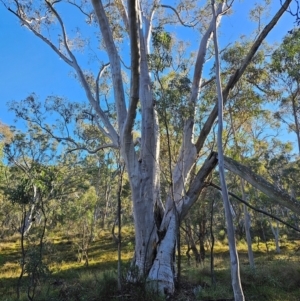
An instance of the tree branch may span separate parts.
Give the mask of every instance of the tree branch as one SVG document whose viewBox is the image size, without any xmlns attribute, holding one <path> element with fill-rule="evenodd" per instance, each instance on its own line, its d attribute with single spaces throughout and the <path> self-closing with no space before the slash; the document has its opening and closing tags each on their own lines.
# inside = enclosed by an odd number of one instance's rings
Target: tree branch
<svg viewBox="0 0 300 301">
<path fill-rule="evenodd" d="M 84 11 L 79 5 L 74 2 L 68 1 L 68 3 L 78 8 L 82 14 L 83 14 L 88 17 L 89 21 L 88 20 L 89 25 L 92 21 L 92 14 L 89 14 L 85 12 Z M 52 2 L 52 6 L 54 3 L 55 2 Z"/>
<path fill-rule="evenodd" d="M 114 144 L 118 144 L 119 138 L 117 133 L 107 117 L 101 108 L 98 102 L 94 98 L 88 82 L 87 82 L 82 70 L 77 61 L 76 58 L 70 49 L 68 45 L 66 32 L 65 29 L 63 22 L 60 16 L 51 3 L 47 0 L 45 0 L 45 1 L 49 8 L 53 13 L 56 17 L 61 27 L 61 28 L 63 35 L 63 41 L 67 51 L 72 60 L 72 66 L 75 70 L 86 93 L 88 99 L 91 104 L 101 119 L 108 131 L 107 133 L 108 137 L 112 140 Z"/>
<path fill-rule="evenodd" d="M 188 27 L 194 27 L 200 22 L 198 21 L 195 23 L 191 25 L 187 24 L 184 22 L 182 20 L 179 14 L 176 9 L 169 5 L 165 5 L 161 4 L 160 6 L 166 8 L 168 8 L 175 12 L 176 15 L 179 21 L 183 26 Z"/>
<path fill-rule="evenodd" d="M 212 20 L 209 26 L 201 40 L 198 51 L 193 77 L 191 92 L 188 102 L 187 107 L 188 105 L 189 116 L 185 122 L 184 126 L 182 143 L 181 147 L 178 161 L 173 171 L 172 178 L 174 189 L 174 195 L 181 198 L 185 183 L 185 180 L 187 176 L 195 162 L 197 155 L 197 151 L 193 142 L 194 132 L 195 103 L 200 91 L 202 74 L 203 66 L 205 61 L 205 57 L 208 45 L 211 38 L 214 24 L 214 20 Z M 224 2 L 219 5 L 217 11 L 219 15 L 223 10 Z"/>
<path fill-rule="evenodd" d="M 70 153 L 74 151 L 81 150 L 87 151 L 90 154 L 95 154 L 101 150 L 105 149 L 106 148 L 117 148 L 117 146 L 112 143 L 108 144 L 106 144 L 102 145 L 97 148 L 92 150 L 84 146 L 78 146 L 78 147 L 67 150 L 66 153 Z"/>
<path fill-rule="evenodd" d="M 130 43 L 131 63 L 130 98 L 130 102 L 126 121 L 124 125 L 123 133 L 125 142 L 125 147 L 132 144 L 132 134 L 131 134 L 135 119 L 136 115 L 136 111 L 139 99 L 140 77 L 140 47 L 139 26 L 138 9 L 136 1 L 128 1 L 129 27 Z"/>
<path fill-rule="evenodd" d="M 98 21 L 109 59 L 111 68 L 113 85 L 114 94 L 117 113 L 118 122 L 119 130 L 121 131 L 127 116 L 127 112 L 126 108 L 124 91 L 123 82 L 121 71 L 121 67 L 119 55 L 115 45 L 111 29 L 101 0 L 91 0 L 92 4 L 94 8 L 95 13 L 97 17 Z M 119 144 L 119 140 L 117 143 Z"/>
<path fill-rule="evenodd" d="M 97 76 L 95 84 L 96 84 L 96 100 L 99 105 L 100 105 L 99 92 L 99 81 L 107 67 L 109 66 L 109 63 L 103 65 L 102 66 L 99 71 Z"/>
<path fill-rule="evenodd" d="M 8 11 L 9 11 L 13 14 L 20 20 L 23 25 L 27 26 L 29 30 L 30 30 L 39 38 L 54 50 L 54 52 L 58 54 L 61 59 L 65 61 L 68 65 L 72 66 L 73 62 L 62 53 L 59 50 L 51 41 L 46 38 L 41 34 L 30 24 L 31 22 L 27 20 L 23 17 L 20 15 L 21 11 L 21 9 L 17 1 L 15 1 L 18 8 L 18 12 L 16 12 L 9 7 L 7 7 L 3 1 L 1 1 L 4 5 Z"/>
<path fill-rule="evenodd" d="M 197 173 L 189 188 L 189 189 L 186 194 L 186 195 L 182 201 L 182 207 L 180 211 L 180 207 L 178 210 L 180 214 L 180 218 L 181 220 L 185 217 L 189 210 L 192 206 L 198 199 L 201 192 L 203 188 L 207 186 L 205 182 L 205 180 L 213 170 L 216 166 L 218 162 L 217 154 L 216 152 L 212 152 L 205 161 Z"/>
<path fill-rule="evenodd" d="M 294 212 L 300 215 L 300 202 L 291 196 L 285 191 L 280 189 L 269 182 L 262 177 L 253 172 L 247 167 L 230 158 L 224 156 L 224 165 L 226 169 L 238 175 L 248 182 L 253 186 L 258 189 L 264 193 L 269 197 L 273 199 L 273 201 L 283 206 L 288 208 Z"/>
<path fill-rule="evenodd" d="M 123 2 L 123 0 L 116 0 L 115 3 L 116 6 L 119 11 L 119 13 L 120 13 L 127 32 L 129 32 L 129 23 L 128 16 L 125 6 Z"/>
<path fill-rule="evenodd" d="M 253 206 L 246 201 L 239 197 L 235 194 L 231 192 L 229 192 L 227 193 L 236 199 L 240 202 L 244 204 L 248 207 L 254 210 L 272 218 L 293 229 L 298 232 L 300 232 L 300 229 L 290 224 L 275 216 L 263 210 L 257 208 Z M 213 183 L 207 183 L 209 187 L 210 186 L 213 187 L 221 191 L 221 187 Z"/>
</svg>

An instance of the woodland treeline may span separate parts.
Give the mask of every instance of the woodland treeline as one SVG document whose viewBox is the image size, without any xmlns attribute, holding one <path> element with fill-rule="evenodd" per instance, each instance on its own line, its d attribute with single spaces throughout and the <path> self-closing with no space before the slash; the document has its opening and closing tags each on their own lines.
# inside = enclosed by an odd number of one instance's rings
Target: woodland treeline
<svg viewBox="0 0 300 301">
<path fill-rule="evenodd" d="M 74 252 L 81 264 L 89 265 L 89 247 L 103 229 L 111 229 L 113 237 L 120 247 L 121 237 L 117 230 L 123 225 L 135 227 L 136 254 L 132 264 L 138 268 L 137 275 L 128 274 L 128 279 L 147 275 L 149 283 L 158 282 L 158 291 L 174 292 L 174 279 L 180 276 L 170 267 L 168 277 L 156 275 L 155 261 L 164 262 L 157 251 L 180 254 L 200 264 L 208 256 L 216 240 L 225 241 L 228 231 L 228 220 L 224 213 L 222 188 L 217 161 L 206 163 L 220 155 L 217 119 L 215 115 L 216 86 L 225 87 L 222 93 L 224 98 L 222 143 L 224 155 L 225 176 L 229 199 L 229 205 L 236 240 L 247 240 L 249 265 L 255 269 L 255 257 L 252 251 L 252 243 L 262 244 L 268 249 L 270 240 L 275 240 L 276 252 L 280 254 L 280 240 L 299 239 L 300 155 L 300 29 L 296 26 L 287 32 L 280 45 L 269 45 L 263 36 L 269 25 L 279 19 L 278 15 L 255 33 L 258 38 L 246 36 L 218 51 L 219 57 L 197 81 L 198 66 L 216 55 L 216 40 L 209 44 L 221 18 L 232 6 L 226 3 L 215 5 L 211 13 L 210 4 L 202 8 L 200 19 L 207 29 L 201 34 L 206 44 L 200 45 L 199 52 L 188 53 L 185 44 L 165 25 L 174 22 L 184 25 L 197 7 L 186 1 L 175 9 L 167 5 L 153 6 L 153 12 L 160 7 L 160 15 L 169 9 L 173 15 L 166 14 L 164 19 L 159 15 L 152 25 L 149 49 L 145 51 L 139 29 L 139 3 L 132 7 L 118 0 L 112 6 L 98 7 L 100 1 L 92 1 L 94 13 L 87 13 L 88 3 L 71 3 L 85 15 L 87 24 L 94 23 L 97 15 L 104 45 L 99 46 L 101 51 L 122 42 L 127 30 L 131 43 L 131 76 L 118 71 L 115 54 L 120 50 L 112 48 L 108 63 L 102 64 L 97 75 L 79 68 L 74 53 L 85 45 L 83 40 L 68 41 L 62 17 L 56 8 L 60 1 L 45 1 L 47 26 L 51 26 L 54 18 L 62 31 L 60 42 L 66 49 L 58 48 L 42 35 L 43 7 L 39 12 L 17 0 L 15 9 L 2 0 L 7 9 L 57 53 L 68 64 L 75 69 L 77 79 L 86 91 L 89 102 L 75 102 L 60 96 L 50 96 L 43 100 L 33 93 L 25 99 L 9 102 L 8 107 L 24 125 L 22 129 L 1 123 L 1 157 L 0 238 L 4 238 L 19 233 L 21 244 L 21 276 L 47 272 L 47 267 L 43 262 L 43 254 L 49 232 L 60 231 L 76 246 Z M 254 22 L 258 22 L 270 3 L 267 1 L 250 11 Z M 151 216 L 154 232 L 150 223 L 146 235 L 139 219 Z M 111 18 L 114 12 L 122 15 L 125 28 Z M 146 259 L 141 263 L 137 253 L 139 244 Z M 236 292 L 233 284 L 235 300 L 243 300 L 242 292 Z M 107 36 L 102 26 L 113 27 L 112 34 Z M 196 56 L 204 49 L 203 62 L 199 63 Z M 139 207 L 144 201 L 151 204 L 145 211 Z M 286 141 L 284 133 L 289 133 L 293 142 Z M 287 1 L 280 8 L 278 14 L 286 10 Z M 143 237 L 154 245 L 145 247 Z M 122 91 L 118 89 L 121 78 L 125 87 Z M 187 246 L 187 251 L 181 253 L 180 245 Z M 245 176 L 250 169 L 252 182 Z M 192 143 L 191 134 L 200 138 Z M 106 11 L 106 21 L 99 16 Z M 216 70 L 216 66 L 220 72 L 220 82 Z M 32 23 L 26 18 L 32 15 Z M 137 176 L 138 169 L 142 176 Z"/>
</svg>

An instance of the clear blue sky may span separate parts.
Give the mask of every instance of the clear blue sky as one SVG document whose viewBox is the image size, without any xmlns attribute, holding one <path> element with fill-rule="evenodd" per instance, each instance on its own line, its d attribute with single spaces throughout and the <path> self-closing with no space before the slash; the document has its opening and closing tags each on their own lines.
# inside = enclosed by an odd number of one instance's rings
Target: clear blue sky
<svg viewBox="0 0 300 301">
<path fill-rule="evenodd" d="M 1 68 L 0 79 L 0 120 L 9 125 L 13 124 L 13 114 L 7 111 L 6 103 L 11 100 L 22 100 L 34 91 L 42 100 L 49 95 L 58 95 L 67 97 L 68 99 L 77 101 L 86 99 L 85 95 L 78 82 L 69 75 L 72 69 L 56 55 L 51 49 L 24 27 L 21 27 L 19 22 L 15 16 L 10 13 L 0 3 L 0 39 L 1 43 L 0 52 L 0 64 Z M 255 1 L 236 1 L 233 8 L 236 13 L 229 17 L 223 17 L 220 35 L 221 44 L 226 45 L 235 41 L 243 34 L 248 35 L 254 28 L 254 23 L 250 23 L 247 13 Z M 287 12 L 277 25 L 275 29 L 268 38 L 268 42 L 280 42 L 282 38 L 293 26 L 293 18 Z M 190 41 L 195 41 L 193 30 L 190 28 L 188 32 Z M 279 4 L 279 0 L 274 0 L 278 3 L 269 16 L 273 16 L 275 9 L 277 9 Z"/>
</svg>

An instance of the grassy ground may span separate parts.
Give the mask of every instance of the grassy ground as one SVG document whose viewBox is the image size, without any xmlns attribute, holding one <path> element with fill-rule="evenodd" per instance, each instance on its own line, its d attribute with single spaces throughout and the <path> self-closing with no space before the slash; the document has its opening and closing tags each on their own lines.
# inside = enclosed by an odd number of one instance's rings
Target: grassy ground
<svg viewBox="0 0 300 301">
<path fill-rule="evenodd" d="M 142 284 L 133 286 L 124 281 L 121 293 L 117 291 L 116 271 L 117 265 L 117 250 L 109 232 L 104 232 L 91 244 L 89 255 L 89 267 L 77 262 L 77 254 L 76 245 L 67 239 L 53 234 L 47 241 L 45 248 L 45 262 L 48 266 L 51 273 L 44 277 L 40 277 L 33 300 L 40 301 L 79 301 L 120 300 L 149 301 L 162 300 L 160 297 L 145 291 Z M 282 254 L 275 254 L 274 245 L 270 242 L 268 254 L 264 245 L 253 245 L 255 257 L 256 270 L 249 269 L 248 262 L 246 244 L 241 241 L 238 245 L 239 254 L 241 265 L 241 278 L 246 300 L 262 301 L 266 300 L 275 301 L 300 301 L 300 241 L 285 241 L 281 246 Z M 226 243 L 218 243 L 215 248 L 215 284 L 212 283 L 209 253 L 204 264 L 197 267 L 192 261 L 189 266 L 186 259 L 182 255 L 182 272 L 181 285 L 172 299 L 177 301 L 200 300 L 233 300 L 230 279 L 229 257 Z M 16 300 L 16 288 L 20 271 L 20 245 L 18 235 L 0 242 L 0 301 L 11 301 Z M 133 234 L 131 230 L 125 228 L 123 235 L 123 248 L 122 255 L 124 276 L 128 267 L 128 263 L 133 254 Z M 29 300 L 27 296 L 27 289 L 30 285 L 30 277 L 23 277 L 21 284 L 20 300 Z"/>
</svg>

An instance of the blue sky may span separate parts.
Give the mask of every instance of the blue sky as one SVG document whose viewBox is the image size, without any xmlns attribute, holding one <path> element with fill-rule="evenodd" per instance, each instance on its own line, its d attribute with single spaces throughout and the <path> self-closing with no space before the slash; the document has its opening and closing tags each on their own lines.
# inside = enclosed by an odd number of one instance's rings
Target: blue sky
<svg viewBox="0 0 300 301">
<path fill-rule="evenodd" d="M 0 120 L 9 125 L 13 124 L 13 114 L 7 110 L 6 103 L 11 100 L 20 100 L 26 98 L 30 93 L 35 92 L 41 100 L 50 95 L 55 95 L 64 96 L 71 100 L 78 101 L 86 99 L 85 94 L 76 80 L 70 76 L 71 68 L 64 62 L 46 45 L 25 28 L 20 26 L 19 22 L 15 16 L 10 13 L 0 3 L 0 38 L 1 42 L 0 53 L 0 64 L 1 68 L 0 79 Z M 233 8 L 236 13 L 228 17 L 223 17 L 220 35 L 221 45 L 226 45 L 230 43 L 234 43 L 242 34 L 249 35 L 255 27 L 255 24 L 249 21 L 247 14 L 249 9 L 254 2 L 250 1 L 236 1 Z M 282 38 L 293 26 L 293 18 L 287 12 L 267 39 L 270 42 L 280 42 Z M 195 44 L 195 36 L 192 28 L 184 32 L 189 35 L 189 39 Z M 279 0 L 274 0 L 278 5 L 274 5 L 274 9 L 270 14 L 271 17 L 279 5 Z"/>
</svg>

